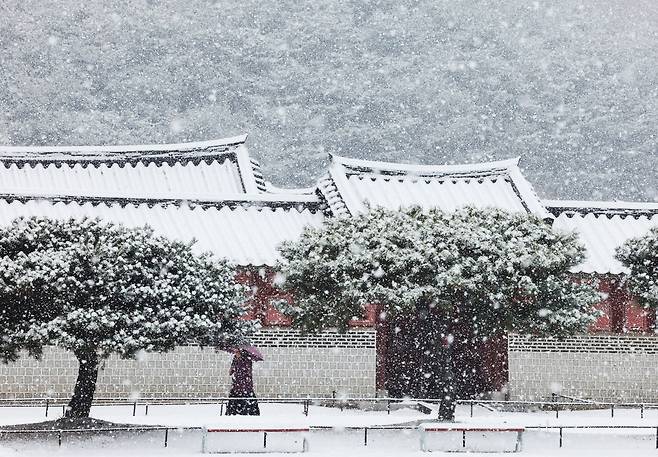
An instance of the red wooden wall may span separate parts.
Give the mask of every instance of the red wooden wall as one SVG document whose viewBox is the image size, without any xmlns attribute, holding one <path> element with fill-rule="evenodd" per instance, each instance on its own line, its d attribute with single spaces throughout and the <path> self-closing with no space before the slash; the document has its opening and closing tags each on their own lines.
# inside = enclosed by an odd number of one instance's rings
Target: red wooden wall
<svg viewBox="0 0 658 457">
<path fill-rule="evenodd" d="M 236 278 L 238 282 L 247 286 L 251 289 L 252 294 L 247 303 L 249 306 L 249 311 L 245 318 L 258 320 L 262 326 L 282 326 L 286 327 L 291 325 L 291 319 L 285 316 L 276 309 L 273 303 L 278 300 L 292 301 L 292 295 L 283 293 L 275 286 L 276 274 L 271 268 L 243 268 L 239 272 Z M 352 327 L 374 327 L 376 321 L 377 309 L 375 305 L 367 305 L 362 319 L 352 321 L 348 324 Z"/>
<path fill-rule="evenodd" d="M 591 328 L 591 332 L 605 332 L 616 333 L 635 332 L 646 333 L 654 331 L 655 323 L 655 311 L 641 307 L 630 293 L 623 283 L 622 279 L 618 277 L 608 276 L 599 278 L 599 290 L 606 295 L 605 299 L 596 307 L 605 313 L 595 322 Z"/>
</svg>

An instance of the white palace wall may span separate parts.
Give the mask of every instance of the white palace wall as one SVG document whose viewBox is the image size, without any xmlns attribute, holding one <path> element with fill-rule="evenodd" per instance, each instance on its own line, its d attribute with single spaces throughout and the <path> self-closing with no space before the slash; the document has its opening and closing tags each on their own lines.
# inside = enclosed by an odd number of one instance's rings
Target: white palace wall
<svg viewBox="0 0 658 457">
<path fill-rule="evenodd" d="M 601 335 L 572 336 L 564 340 L 510 335 L 508 339 L 509 395 L 513 400 L 534 400 L 550 398 L 553 392 L 601 401 L 658 402 L 658 337 L 639 335 Z M 298 332 L 288 329 L 266 329 L 253 336 L 254 344 L 262 350 L 266 360 L 254 364 L 254 382 L 257 395 L 277 397 L 313 396 L 330 397 L 335 390 L 338 395 L 375 396 L 376 356 L 375 331 L 371 329 L 354 330 L 344 334 L 329 332 L 303 337 Z M 114 356 L 107 360 L 99 374 L 97 398 L 108 397 L 125 398 L 227 396 L 230 386 L 229 369 L 231 354 L 195 346 L 182 346 L 169 353 L 148 353 L 136 360 L 121 360 Z M 72 354 L 54 347 L 48 347 L 41 362 L 25 356 L 14 363 L 0 365 L 0 398 L 67 397 L 72 393 L 78 364 Z"/>
<path fill-rule="evenodd" d="M 658 337 L 649 335 L 600 335 L 595 334 L 571 337 L 561 340 L 550 338 L 532 338 L 515 335 L 510 335 L 508 340 L 509 386 L 510 398 L 514 400 L 546 400 L 554 392 L 576 397 L 609 402 L 658 402 Z"/>
<path fill-rule="evenodd" d="M 254 382 L 257 396 L 286 397 L 304 396 L 331 397 L 334 390 L 338 395 L 361 396 L 375 396 L 376 347 L 374 330 L 355 330 L 344 334 L 329 332 L 303 337 L 297 331 L 284 329 L 259 331 L 251 340 L 264 353 L 265 361 L 254 364 Z M 230 388 L 229 370 L 231 355 L 222 351 L 194 346 L 184 346 L 168 353 L 149 353 L 135 360 L 122 360 L 114 356 L 107 360 L 100 372 L 96 398 L 113 397 L 122 398 L 227 396 Z M 54 347 L 48 347 L 41 362 L 25 356 L 14 363 L 0 365 L 0 398 L 68 397 L 74 388 L 78 363 L 72 354 Z"/>
</svg>

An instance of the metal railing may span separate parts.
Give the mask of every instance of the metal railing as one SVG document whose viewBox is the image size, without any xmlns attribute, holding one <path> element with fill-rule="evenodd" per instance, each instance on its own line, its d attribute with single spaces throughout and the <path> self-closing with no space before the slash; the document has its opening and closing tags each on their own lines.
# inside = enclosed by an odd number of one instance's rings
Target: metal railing
<svg viewBox="0 0 658 457">
<path fill-rule="evenodd" d="M 172 427 L 150 426 L 137 426 L 133 427 L 117 427 L 73 429 L 44 429 L 40 430 L 34 429 L 4 429 L 0 428 L 0 437 L 7 435 L 24 435 L 28 434 L 35 435 L 56 435 L 58 440 L 58 447 L 62 445 L 63 436 L 67 434 L 71 435 L 75 434 L 96 433 L 96 434 L 115 433 L 120 431 L 127 432 L 139 432 L 164 431 L 164 448 L 168 447 L 169 435 L 169 430 L 201 430 L 201 427 Z"/>
<path fill-rule="evenodd" d="M 658 403 L 645 402 L 641 403 L 627 402 L 600 402 L 564 396 L 559 397 L 570 401 L 557 401 L 557 396 L 550 400 L 542 401 L 465 399 L 456 400 L 456 404 L 468 406 L 470 410 L 470 416 L 474 417 L 474 408 L 478 407 L 491 411 L 497 411 L 501 408 L 507 408 L 514 407 L 526 409 L 537 408 L 555 412 L 557 419 L 562 411 L 581 409 L 589 406 L 599 409 L 610 409 L 610 416 L 615 418 L 615 412 L 621 409 L 638 409 L 640 418 L 644 418 L 646 409 L 658 409 Z M 265 397 L 256 399 L 261 403 L 300 404 L 302 414 L 308 417 L 310 405 L 334 406 L 342 410 L 350 407 L 350 404 L 367 403 L 384 404 L 389 415 L 393 405 L 413 405 L 423 403 L 439 406 L 442 400 L 435 398 L 402 398 L 380 397 Z M 125 406 L 132 407 L 132 415 L 136 416 L 139 408 L 144 407 L 144 415 L 148 415 L 150 407 L 160 405 L 217 405 L 219 409 L 219 414 L 223 416 L 227 403 L 231 400 L 240 398 L 222 397 L 152 397 L 136 399 L 135 400 L 115 397 L 96 398 L 92 402 L 92 406 Z M 52 408 L 62 408 L 62 414 L 65 413 L 69 398 L 33 397 L 31 398 L 0 398 L 0 407 L 43 407 L 47 418 Z"/>
<path fill-rule="evenodd" d="M 349 407 L 349 403 L 386 403 L 387 414 L 390 414 L 392 404 L 416 404 L 420 402 L 440 404 L 441 399 L 417 399 L 378 397 L 265 397 L 257 399 L 259 403 L 299 404 L 302 408 L 302 413 L 308 417 L 310 405 L 318 404 L 337 407 L 342 410 Z M 219 409 L 219 414 L 223 416 L 225 407 L 230 400 L 239 400 L 244 398 L 236 397 L 206 397 L 202 398 L 186 397 L 153 397 L 133 400 L 128 400 L 120 398 L 97 398 L 92 401 L 92 406 L 132 406 L 132 415 L 136 417 L 138 408 L 144 406 L 144 414 L 148 415 L 151 406 L 162 405 L 217 405 Z M 62 414 L 65 413 L 69 398 L 46 398 L 34 397 L 30 398 L 0 399 L 0 407 L 43 407 L 45 411 L 45 418 L 49 416 L 49 411 L 53 408 L 62 408 Z"/>
<path fill-rule="evenodd" d="M 457 404 L 466 404 L 470 405 L 470 416 L 473 417 L 473 406 L 480 406 L 482 407 L 499 405 L 504 406 L 514 406 L 530 408 L 534 407 L 554 411 L 558 419 L 560 411 L 564 411 L 577 409 L 581 409 L 585 406 L 597 407 L 597 409 L 610 409 L 611 417 L 615 417 L 615 411 L 621 409 L 637 409 L 642 420 L 646 409 L 658 409 L 658 403 L 654 403 L 648 402 L 644 403 L 626 402 L 615 403 L 611 402 L 601 402 L 591 401 L 587 402 L 581 401 L 537 401 L 491 400 L 458 400 Z"/>
</svg>

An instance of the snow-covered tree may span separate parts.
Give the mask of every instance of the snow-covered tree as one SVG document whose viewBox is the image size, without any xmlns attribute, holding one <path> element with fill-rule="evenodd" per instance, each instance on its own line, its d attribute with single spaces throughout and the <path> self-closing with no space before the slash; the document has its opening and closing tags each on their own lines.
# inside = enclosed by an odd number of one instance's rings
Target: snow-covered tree
<svg viewBox="0 0 658 457">
<path fill-rule="evenodd" d="M 317 331 L 328 326 L 346 330 L 349 320 L 362 318 L 365 304 L 380 304 L 385 319 L 416 318 L 424 322 L 424 332 L 433 350 L 426 351 L 438 363 L 427 363 L 431 372 L 417 373 L 427 379 L 425 395 L 445 397 L 440 413 L 441 419 L 451 419 L 454 414 L 453 394 L 456 381 L 452 375 L 451 347 L 455 336 L 480 339 L 505 332 L 564 335 L 585 329 L 598 316 L 592 305 L 599 300 L 598 293 L 590 285 L 573 282 L 568 270 L 583 259 L 583 251 L 574 234 L 556 233 L 546 222 L 532 215 L 489 209 L 464 208 L 453 213 L 415 208 L 393 211 L 377 208 L 354 217 L 331 219 L 322 228 L 307 228 L 298 241 L 285 243 L 281 248 L 283 260 L 279 266 L 282 276 L 282 287 L 295 295 L 294 304 L 282 308 L 292 316 L 295 325 L 306 331 Z"/>
<path fill-rule="evenodd" d="M 627 278 L 627 284 L 630 290 L 638 299 L 641 305 L 648 307 L 658 308 L 658 227 L 654 227 L 644 236 L 631 239 L 626 242 L 616 250 L 616 258 L 631 270 Z"/>
<path fill-rule="evenodd" d="M 154 235 L 150 228 L 127 228 L 93 219 L 60 221 L 43 218 L 21 218 L 0 230 L 0 356 L 5 362 L 17 360 L 22 349 L 39 358 L 45 345 L 54 345 L 72 351 L 79 363 L 78 375 L 67 417 L 88 417 L 96 386 L 99 364 L 113 353 L 125 358 L 133 358 L 141 351 L 170 351 L 177 345 L 193 342 L 212 345 L 229 344 L 241 339 L 251 325 L 242 319 L 244 287 L 234 282 L 234 267 L 207 254 L 194 254 L 191 245 Z"/>
</svg>

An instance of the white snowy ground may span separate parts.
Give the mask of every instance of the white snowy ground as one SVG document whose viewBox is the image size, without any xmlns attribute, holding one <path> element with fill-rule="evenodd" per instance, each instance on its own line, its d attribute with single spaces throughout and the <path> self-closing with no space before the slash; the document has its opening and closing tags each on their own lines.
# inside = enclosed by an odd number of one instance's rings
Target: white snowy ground
<svg viewBox="0 0 658 457">
<path fill-rule="evenodd" d="M 311 406 L 308 418 L 304 416 L 300 405 L 261 404 L 261 417 L 233 417 L 219 416 L 219 405 L 167 406 L 150 406 L 148 417 L 144 413 L 144 407 L 140 405 L 136 416 L 132 417 L 132 406 L 95 407 L 91 412 L 94 417 L 119 423 L 148 424 L 175 427 L 199 427 L 286 428 L 308 426 L 332 426 L 333 430 L 312 431 L 308 434 L 309 456 L 326 457 L 346 457 L 352 455 L 386 457 L 402 457 L 428 455 L 456 455 L 438 451 L 449 446 L 460 449 L 461 434 L 433 434 L 428 441 L 435 452 L 428 454 L 419 451 L 419 431 L 369 430 L 368 446 L 364 446 L 364 430 L 347 430 L 343 428 L 398 424 L 416 420 L 431 420 L 430 416 L 405 408 L 391 413 L 348 410 Z M 658 410 L 647 410 L 642 420 L 639 410 L 616 410 L 614 419 L 610 417 L 610 410 L 562 412 L 556 420 L 554 412 L 512 413 L 491 412 L 479 407 L 475 407 L 475 417 L 471 418 L 467 407 L 459 407 L 456 425 L 508 426 L 559 425 L 625 425 L 657 427 L 652 429 L 600 430 L 563 430 L 563 448 L 558 447 L 559 439 L 558 430 L 525 432 L 523 455 L 530 456 L 655 456 L 658 422 Z M 184 457 L 200 455 L 201 432 L 192 430 L 172 430 L 169 435 L 169 447 L 163 448 L 164 431 L 124 435 L 77 438 L 64 436 L 62 446 L 58 448 L 56 436 L 45 438 L 26 437 L 0 442 L 0 457 L 15 456 L 93 456 L 108 457 L 157 456 Z M 208 443 L 209 450 L 257 450 L 262 448 L 262 433 L 225 435 L 211 434 Z M 45 421 L 43 408 L 0 408 L 0 425 Z M 485 437 L 469 434 L 467 443 L 475 449 L 512 449 L 514 438 L 512 434 L 497 434 Z M 269 434 L 268 448 L 282 450 L 297 450 L 301 448 L 300 434 Z"/>
</svg>

